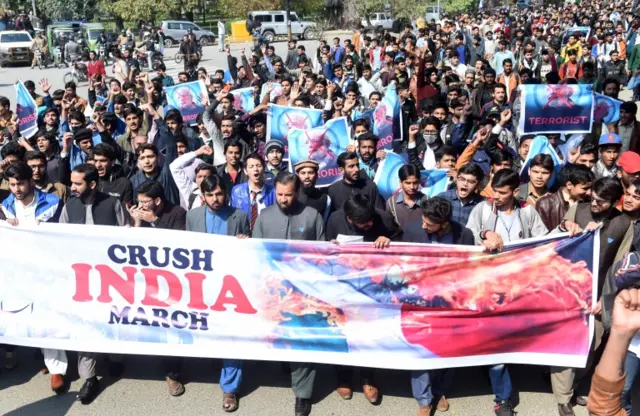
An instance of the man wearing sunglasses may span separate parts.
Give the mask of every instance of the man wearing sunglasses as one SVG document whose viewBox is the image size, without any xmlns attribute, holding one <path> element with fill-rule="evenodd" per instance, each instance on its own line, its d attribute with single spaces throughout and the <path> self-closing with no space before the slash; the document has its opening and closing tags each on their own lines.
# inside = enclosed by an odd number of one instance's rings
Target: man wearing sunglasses
<svg viewBox="0 0 640 416">
<path fill-rule="evenodd" d="M 580 202 L 570 207 L 561 223 L 557 229 L 575 235 L 585 230 L 590 231 L 600 228 L 600 240 L 597 299 L 600 299 L 607 270 L 616 262 L 622 259 L 623 255 L 630 250 L 634 232 L 633 224 L 628 216 L 615 208 L 623 193 L 623 188 L 619 180 L 614 177 L 604 177 L 593 181 L 590 201 Z M 595 354 L 590 353 L 585 369 L 577 371 L 573 368 L 551 367 L 551 374 L 552 389 L 559 407 L 570 407 L 570 402 L 574 394 L 574 389 L 580 379 L 589 369 Z M 600 316 L 601 306 L 601 300 L 591 312 L 596 315 L 595 324 L 595 335 L 591 351 L 597 351 L 600 346 L 604 330 Z M 583 406 L 586 402 L 583 397 L 578 397 L 574 399 Z"/>
</svg>

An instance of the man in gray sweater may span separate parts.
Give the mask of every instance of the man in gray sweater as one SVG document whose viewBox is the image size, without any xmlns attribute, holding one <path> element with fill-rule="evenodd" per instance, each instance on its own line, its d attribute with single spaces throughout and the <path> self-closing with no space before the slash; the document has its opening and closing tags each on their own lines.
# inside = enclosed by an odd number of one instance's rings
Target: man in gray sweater
<svg viewBox="0 0 640 416">
<path fill-rule="evenodd" d="M 300 184 L 299 180 L 295 174 L 283 171 L 278 174 L 275 181 L 276 204 L 267 207 L 260 213 L 253 231 L 252 238 L 259 238 L 314 241 L 325 241 L 325 232 L 323 220 L 317 210 L 303 204 L 297 200 Z"/>
<path fill-rule="evenodd" d="M 288 172 L 279 172 L 274 182 L 275 187 L 276 203 L 263 209 L 260 213 L 253 230 L 253 238 L 294 240 L 317 241 L 325 241 L 324 223 L 318 211 L 299 202 L 297 196 L 300 186 L 299 180 L 295 174 Z M 314 365 L 309 363 L 297 363 L 291 362 L 292 389 L 296 397 L 295 406 L 295 416 L 308 416 L 311 411 L 311 400 L 316 372 Z"/>
</svg>

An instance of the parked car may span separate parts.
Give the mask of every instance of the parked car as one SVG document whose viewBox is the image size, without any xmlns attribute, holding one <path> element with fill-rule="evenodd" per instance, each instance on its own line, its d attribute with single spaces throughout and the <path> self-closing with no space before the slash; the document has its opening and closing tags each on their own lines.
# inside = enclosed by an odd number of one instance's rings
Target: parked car
<svg viewBox="0 0 640 416">
<path fill-rule="evenodd" d="M 169 47 L 180 42 L 185 34 L 187 34 L 190 29 L 195 35 L 201 46 L 205 46 L 215 43 L 215 34 L 211 31 L 202 29 L 197 25 L 191 22 L 187 21 L 166 20 L 161 22 L 161 29 L 164 40 L 165 47 Z"/>
<path fill-rule="evenodd" d="M 4 31 L 0 33 L 0 66 L 4 67 L 8 64 L 12 64 L 23 63 L 30 64 L 33 58 L 33 54 L 31 50 L 32 44 L 32 36 L 26 31 Z"/>
<path fill-rule="evenodd" d="M 364 17 L 361 22 L 364 27 L 371 27 L 387 29 L 391 30 L 393 27 L 394 19 L 392 18 L 390 13 L 384 12 L 378 12 L 372 13 L 369 17 L 369 21 Z"/>
<path fill-rule="evenodd" d="M 439 22 L 444 13 L 444 11 L 443 7 L 434 5 L 430 5 L 432 6 L 427 6 L 427 10 L 425 15 L 425 19 L 427 23 L 431 22 L 432 18 L 434 21 Z"/>
<path fill-rule="evenodd" d="M 262 37 L 268 42 L 272 42 L 277 36 L 284 36 L 288 34 L 286 19 L 286 11 L 281 10 L 279 11 L 253 11 L 248 13 L 247 20 L 247 27 L 258 28 Z M 317 28 L 315 23 L 310 21 L 301 21 L 295 12 L 290 12 L 291 20 L 291 29 L 292 35 L 300 39 L 315 39 L 317 36 Z"/>
</svg>

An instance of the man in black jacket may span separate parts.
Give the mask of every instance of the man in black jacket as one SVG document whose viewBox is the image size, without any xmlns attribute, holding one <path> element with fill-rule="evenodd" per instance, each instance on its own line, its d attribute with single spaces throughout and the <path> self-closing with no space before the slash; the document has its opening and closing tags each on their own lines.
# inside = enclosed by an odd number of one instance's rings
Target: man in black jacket
<svg viewBox="0 0 640 416">
<path fill-rule="evenodd" d="M 405 228 L 403 235 L 403 241 L 412 243 L 469 245 L 474 246 L 473 233 L 463 225 L 451 219 L 452 211 L 452 205 L 450 201 L 440 197 L 436 197 L 423 200 L 421 204 L 422 218 L 422 223 L 414 223 Z M 437 370 L 433 371 L 423 370 L 414 370 L 411 375 L 412 392 L 420 407 L 420 411 L 430 411 L 433 402 L 437 403 L 438 410 L 446 410 L 450 406 L 444 394 L 452 374 L 447 370 Z"/>
<path fill-rule="evenodd" d="M 238 140 L 232 139 L 225 142 L 224 147 L 224 152 L 226 163 L 218 165 L 216 168 L 217 173 L 226 190 L 227 200 L 230 200 L 231 190 L 234 186 L 246 182 L 248 179 L 244 171 L 241 160 L 244 149 L 242 144 Z"/>
<path fill-rule="evenodd" d="M 337 240 L 339 235 L 352 236 L 361 236 L 364 242 L 372 242 L 376 248 L 387 248 L 392 240 L 397 241 L 401 238 L 402 232 L 392 215 L 380 209 L 376 209 L 366 196 L 356 193 L 348 198 L 343 208 L 331 214 L 327 224 L 326 235 L 327 240 L 333 241 Z M 351 381 L 352 377 L 352 367 L 337 366 L 338 383 L 337 393 L 345 400 L 350 399 L 352 395 Z M 364 395 L 370 403 L 377 403 L 379 396 L 379 392 L 373 380 L 373 370 L 369 368 L 361 368 L 360 372 Z"/>
<path fill-rule="evenodd" d="M 383 248 L 389 245 L 390 240 L 397 241 L 401 239 L 402 231 L 395 221 L 392 215 L 374 206 L 366 195 L 355 193 L 348 198 L 343 205 L 343 208 L 331 214 L 328 221 L 326 234 L 327 240 L 336 240 L 338 235 L 353 236 L 361 236 L 364 242 L 373 242 L 377 248 Z"/>
<path fill-rule="evenodd" d="M 328 189 L 328 194 L 331 199 L 331 212 L 342 209 L 343 205 L 352 195 L 356 194 L 365 195 L 372 208 L 378 208 L 384 211 L 384 202 L 380 196 L 376 185 L 374 182 L 365 177 L 361 177 L 358 155 L 354 152 L 344 152 L 339 155 L 337 160 L 339 168 L 343 174 L 343 179 L 331 185 Z"/>
<path fill-rule="evenodd" d="M 105 143 L 100 143 L 93 148 L 94 163 L 100 178 L 98 185 L 98 190 L 117 198 L 129 207 L 133 204 L 133 188 L 131 182 L 125 176 L 121 166 L 114 164 L 117 158 L 117 154 L 113 146 Z"/>
<path fill-rule="evenodd" d="M 178 230 L 185 230 L 186 224 L 186 211 L 178 205 L 175 205 L 166 200 L 163 187 L 159 182 L 151 180 L 143 183 L 136 189 L 137 199 L 137 204 L 133 206 L 128 210 L 133 222 L 134 227 L 156 228 Z"/>
<path fill-rule="evenodd" d="M 124 209 L 118 199 L 98 190 L 99 175 L 97 170 L 94 166 L 87 164 L 78 164 L 71 173 L 71 188 L 72 196 L 63 207 L 59 223 L 116 226 L 126 226 L 128 222 Z M 100 389 L 96 373 L 96 364 L 97 354 L 89 352 L 78 352 L 78 373 L 85 381 L 77 396 L 77 400 L 86 405 L 92 402 L 98 394 Z M 109 361 L 109 373 L 117 374 L 122 372 L 122 363 L 114 361 L 118 358 L 113 355 Z M 66 359 L 65 351 L 60 351 L 61 358 Z"/>
<path fill-rule="evenodd" d="M 452 205 L 449 200 L 439 197 L 422 200 L 420 206 L 422 213 L 422 223 L 417 223 L 409 224 L 404 230 L 403 237 L 403 241 L 414 243 L 431 243 L 465 245 L 474 245 L 474 238 L 472 232 L 463 225 L 451 219 L 452 211 Z"/>
</svg>

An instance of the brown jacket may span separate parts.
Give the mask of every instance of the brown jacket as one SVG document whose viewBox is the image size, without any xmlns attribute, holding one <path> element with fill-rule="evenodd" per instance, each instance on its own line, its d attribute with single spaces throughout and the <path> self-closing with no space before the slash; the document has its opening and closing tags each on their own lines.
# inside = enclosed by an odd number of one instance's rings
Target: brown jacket
<svg viewBox="0 0 640 416">
<path fill-rule="evenodd" d="M 587 403 L 587 407 L 590 416 L 626 416 L 627 414 L 625 410 L 621 408 L 621 395 L 625 381 L 625 374 L 616 380 L 607 380 L 599 376 L 597 372 L 593 375 Z"/>
<path fill-rule="evenodd" d="M 561 223 L 569 208 L 569 203 L 563 199 L 562 188 L 554 193 L 548 194 L 542 197 L 536 202 L 535 207 L 547 229 L 552 230 L 557 227 Z"/>
<path fill-rule="evenodd" d="M 60 199 L 62 203 L 65 203 L 68 197 L 68 188 L 63 184 L 58 182 L 54 183 L 49 181 L 41 190 L 44 192 L 51 194 L 55 194 Z"/>
</svg>

